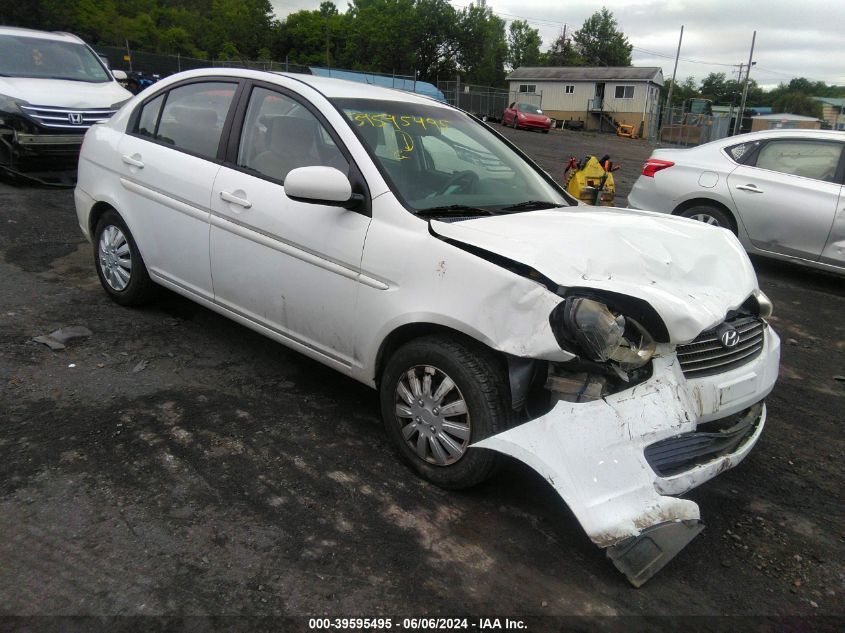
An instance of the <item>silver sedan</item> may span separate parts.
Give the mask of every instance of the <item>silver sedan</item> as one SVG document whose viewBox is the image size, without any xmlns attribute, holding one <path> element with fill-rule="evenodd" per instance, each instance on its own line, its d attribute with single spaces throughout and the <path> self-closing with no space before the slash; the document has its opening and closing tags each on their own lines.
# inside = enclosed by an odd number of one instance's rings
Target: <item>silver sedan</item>
<svg viewBox="0 0 845 633">
<path fill-rule="evenodd" d="M 749 253 L 789 260 L 809 266 L 845 274 L 845 190 L 843 186 L 845 171 L 845 132 L 814 130 L 771 130 L 732 137 L 688 149 L 656 149 L 647 161 L 628 198 L 629 207 L 682 216 L 729 229 L 734 232 Z"/>
</svg>

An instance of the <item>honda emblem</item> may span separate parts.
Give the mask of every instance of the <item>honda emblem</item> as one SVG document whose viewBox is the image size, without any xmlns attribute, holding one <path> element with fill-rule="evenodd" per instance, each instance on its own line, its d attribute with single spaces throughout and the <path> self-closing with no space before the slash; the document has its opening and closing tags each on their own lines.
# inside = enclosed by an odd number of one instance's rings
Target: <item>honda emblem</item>
<svg viewBox="0 0 845 633">
<path fill-rule="evenodd" d="M 68 115 L 68 119 L 71 124 L 76 125 L 81 125 L 83 122 L 83 117 L 82 113 L 78 112 L 69 112 Z"/>
</svg>

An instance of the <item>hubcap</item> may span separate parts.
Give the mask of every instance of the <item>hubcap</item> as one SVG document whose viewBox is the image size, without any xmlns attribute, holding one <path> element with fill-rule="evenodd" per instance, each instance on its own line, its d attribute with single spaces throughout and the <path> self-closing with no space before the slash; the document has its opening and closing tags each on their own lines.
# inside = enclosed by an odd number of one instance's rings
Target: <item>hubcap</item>
<svg viewBox="0 0 845 633">
<path fill-rule="evenodd" d="M 102 233 L 98 245 L 99 259 L 101 270 L 106 281 L 111 288 L 117 291 L 123 291 L 127 286 L 131 277 L 131 253 L 127 239 L 120 229 L 113 225 L 108 225 Z"/>
<path fill-rule="evenodd" d="M 448 466 L 457 462 L 465 453 L 470 441 L 471 432 L 470 417 L 466 403 L 460 390 L 446 373 L 430 365 L 419 365 L 411 368 L 399 378 L 395 392 L 395 415 L 405 441 L 421 460 L 440 466 Z"/>
<path fill-rule="evenodd" d="M 691 219 L 715 226 L 721 226 L 717 219 L 712 216 L 708 214 L 695 214 L 690 216 Z"/>
</svg>

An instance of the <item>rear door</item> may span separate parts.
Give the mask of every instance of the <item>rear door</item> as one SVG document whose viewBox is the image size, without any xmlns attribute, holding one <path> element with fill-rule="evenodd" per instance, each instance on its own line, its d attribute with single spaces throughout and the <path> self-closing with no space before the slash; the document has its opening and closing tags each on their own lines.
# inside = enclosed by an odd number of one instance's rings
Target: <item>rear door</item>
<svg viewBox="0 0 845 633">
<path fill-rule="evenodd" d="M 230 144 L 227 163 L 221 168 L 212 187 L 210 249 L 215 301 L 242 317 L 266 327 L 300 350 L 313 353 L 340 368 L 353 364 L 356 313 L 355 300 L 364 241 L 371 218 L 366 214 L 337 207 L 293 201 L 284 194 L 284 181 L 288 172 L 295 168 L 316 165 L 335 167 L 348 175 L 355 169 L 348 154 L 313 104 L 289 91 L 265 84 L 253 85 L 242 101 Z"/>
<path fill-rule="evenodd" d="M 208 243 L 211 189 L 220 165 L 225 136 L 224 132 L 239 84 L 236 79 L 195 80 L 175 87 L 144 102 L 136 113 L 119 145 L 121 182 L 128 193 L 125 199 L 128 217 L 134 220 L 132 230 L 150 272 L 158 278 L 208 299 L 213 298 Z"/>
<path fill-rule="evenodd" d="M 728 177 L 729 190 L 751 241 L 758 248 L 776 253 L 818 261 L 830 234 L 841 192 L 841 168 L 845 143 L 808 138 L 782 138 L 766 142 L 749 163 L 737 167 Z"/>
</svg>

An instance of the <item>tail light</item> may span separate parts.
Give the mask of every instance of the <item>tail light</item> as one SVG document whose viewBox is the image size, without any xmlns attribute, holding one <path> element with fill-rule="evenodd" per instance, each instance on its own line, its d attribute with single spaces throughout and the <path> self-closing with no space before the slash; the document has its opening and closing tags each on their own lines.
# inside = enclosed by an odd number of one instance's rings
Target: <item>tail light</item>
<svg viewBox="0 0 845 633">
<path fill-rule="evenodd" d="M 673 166 L 674 162 L 665 160 L 649 158 L 646 162 L 643 168 L 642 172 L 642 176 L 653 177 L 655 173 Z"/>
</svg>

